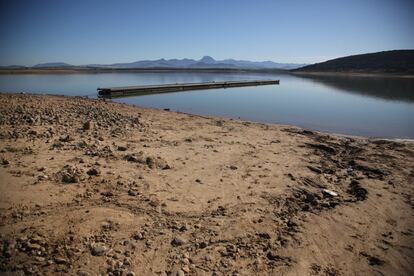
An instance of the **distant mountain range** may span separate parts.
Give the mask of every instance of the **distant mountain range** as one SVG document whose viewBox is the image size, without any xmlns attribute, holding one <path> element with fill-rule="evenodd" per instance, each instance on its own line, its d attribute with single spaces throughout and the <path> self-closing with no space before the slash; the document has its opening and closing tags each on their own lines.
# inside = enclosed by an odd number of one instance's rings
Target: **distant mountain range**
<svg viewBox="0 0 414 276">
<path fill-rule="evenodd" d="M 42 63 L 29 67 L 16 65 L 4 66 L 0 66 L 4 71 L 11 70 L 24 71 L 28 69 L 65 69 L 78 71 L 91 70 L 112 70 L 135 69 L 146 70 L 155 69 L 190 70 L 194 69 L 231 70 L 284 70 L 296 73 L 315 73 L 319 72 L 348 73 L 377 73 L 414 74 L 414 50 L 395 50 L 356 55 L 338 58 L 310 65 L 305 64 L 287 63 L 278 63 L 270 61 L 255 61 L 228 59 L 216 60 L 209 56 L 205 56 L 198 60 L 190 59 L 172 59 L 142 60 L 129 63 L 99 64 L 73 65 L 62 62 Z"/>
<path fill-rule="evenodd" d="M 143 60 L 127 63 L 101 64 L 73 65 L 62 62 L 43 63 L 35 65 L 31 68 L 40 68 L 44 69 L 49 68 L 94 68 L 117 69 L 146 69 L 159 68 L 166 69 L 170 68 L 191 69 L 206 69 L 210 68 L 225 69 L 278 69 L 289 70 L 301 67 L 307 64 L 283 63 L 278 63 L 270 61 L 263 61 L 259 62 L 253 61 L 228 59 L 222 60 L 216 60 L 209 56 L 205 56 L 198 60 L 190 59 L 173 59 Z M 13 66 L 13 68 L 18 68 L 21 66 Z M 6 66 L 7 68 L 11 68 L 10 66 Z"/>
<path fill-rule="evenodd" d="M 294 69 L 293 72 L 338 72 L 361 73 L 397 73 L 401 74 L 405 73 L 410 74 L 414 74 L 414 50 L 395 50 L 391 51 L 386 51 L 343 57 L 322 62 Z"/>
<path fill-rule="evenodd" d="M 72 67 L 74 66 L 63 62 L 54 62 L 52 63 L 43 63 L 34 65 L 33 68 L 45 68 L 62 67 Z"/>
</svg>

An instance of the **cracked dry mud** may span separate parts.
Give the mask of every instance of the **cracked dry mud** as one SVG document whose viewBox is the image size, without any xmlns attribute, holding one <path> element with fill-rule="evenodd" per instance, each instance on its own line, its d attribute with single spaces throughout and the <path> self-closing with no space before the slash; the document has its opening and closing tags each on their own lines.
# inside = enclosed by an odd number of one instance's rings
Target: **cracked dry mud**
<svg viewBox="0 0 414 276">
<path fill-rule="evenodd" d="M 75 97 L 11 94 L 0 94 L 0 206 L 1 210 L 0 271 L 4 273 L 43 275 L 59 274 L 86 275 L 400 275 L 414 274 L 414 221 L 413 214 L 414 145 L 412 141 L 398 141 L 336 136 L 291 127 L 185 114 Z"/>
</svg>

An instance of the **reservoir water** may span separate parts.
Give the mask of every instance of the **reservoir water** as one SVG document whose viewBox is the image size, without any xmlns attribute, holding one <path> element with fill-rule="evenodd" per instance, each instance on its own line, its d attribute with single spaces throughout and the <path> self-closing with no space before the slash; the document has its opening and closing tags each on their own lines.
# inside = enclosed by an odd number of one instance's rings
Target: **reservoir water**
<svg viewBox="0 0 414 276">
<path fill-rule="evenodd" d="M 16 92 L 39 93 L 79 96 L 97 97 L 96 88 L 103 87 L 190 82 L 262 79 L 280 79 L 279 85 L 191 91 L 113 99 L 115 101 L 147 107 L 168 108 L 172 110 L 197 114 L 218 116 L 255 121 L 293 125 L 322 131 L 353 135 L 393 138 L 414 138 L 414 78 L 335 76 L 300 76 L 288 74 L 244 73 L 157 72 L 124 72 L 120 73 L 52 74 L 42 74 L 0 75 L 0 92 Z"/>
</svg>

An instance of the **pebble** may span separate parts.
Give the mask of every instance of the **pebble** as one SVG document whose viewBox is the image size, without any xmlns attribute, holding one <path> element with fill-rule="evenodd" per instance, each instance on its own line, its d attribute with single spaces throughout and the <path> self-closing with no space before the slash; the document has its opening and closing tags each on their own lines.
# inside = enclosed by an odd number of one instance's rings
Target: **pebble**
<svg viewBox="0 0 414 276">
<path fill-rule="evenodd" d="M 1 164 L 3 165 L 7 165 L 11 163 L 7 160 L 3 158 L 1 160 Z"/>
<path fill-rule="evenodd" d="M 182 271 L 186 273 L 190 273 L 190 270 L 188 266 L 186 265 L 184 265 L 181 269 Z"/>
<path fill-rule="evenodd" d="M 38 180 L 47 180 L 49 177 L 46 175 L 39 175 L 38 178 Z"/>
<path fill-rule="evenodd" d="M 94 244 L 93 246 L 92 244 L 91 251 L 92 255 L 97 256 L 102 256 L 107 250 L 107 249 L 104 245 L 100 244 Z"/>
<path fill-rule="evenodd" d="M 137 233 L 133 235 L 133 238 L 136 240 L 142 240 L 143 239 L 143 235 L 141 233 Z"/>
<path fill-rule="evenodd" d="M 83 125 L 83 130 L 91 130 L 93 127 L 93 123 L 90 121 L 86 121 Z"/>
<path fill-rule="evenodd" d="M 183 232 L 188 230 L 188 228 L 186 224 L 185 224 L 181 226 L 179 230 L 179 231 Z"/>
<path fill-rule="evenodd" d="M 100 175 L 100 170 L 97 168 L 92 168 L 88 170 L 87 173 L 87 174 L 91 176 L 95 176 Z"/>
<path fill-rule="evenodd" d="M 59 264 L 63 264 L 67 263 L 67 260 L 61 257 L 55 257 L 54 259 L 55 263 Z"/>
<path fill-rule="evenodd" d="M 46 259 L 45 258 L 40 256 L 36 256 L 35 259 L 36 261 L 40 262 L 44 262 Z"/>
<path fill-rule="evenodd" d="M 117 150 L 118 148 L 118 151 L 126 151 L 127 149 L 127 147 L 123 146 L 118 146 Z"/>
<path fill-rule="evenodd" d="M 199 243 L 199 248 L 201 248 L 202 249 L 207 247 L 208 245 L 204 240 L 203 242 Z"/>
<path fill-rule="evenodd" d="M 327 189 L 323 189 L 322 192 L 326 195 L 333 197 L 339 196 L 338 195 L 338 193 L 332 191 Z"/>
<path fill-rule="evenodd" d="M 175 246 L 180 246 L 185 244 L 186 243 L 188 242 L 183 238 L 181 237 L 175 237 L 171 242 L 172 245 Z"/>
<path fill-rule="evenodd" d="M 183 270 L 179 269 L 176 274 L 176 276 L 185 276 L 185 274 Z"/>
</svg>

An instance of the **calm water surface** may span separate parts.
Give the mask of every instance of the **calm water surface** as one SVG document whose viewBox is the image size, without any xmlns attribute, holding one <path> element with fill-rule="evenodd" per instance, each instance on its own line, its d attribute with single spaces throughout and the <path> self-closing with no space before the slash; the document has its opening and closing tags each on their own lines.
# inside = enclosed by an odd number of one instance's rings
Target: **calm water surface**
<svg viewBox="0 0 414 276">
<path fill-rule="evenodd" d="M 170 83 L 257 79 L 280 79 L 280 85 L 182 92 L 116 99 L 115 101 L 148 107 L 167 108 L 174 110 L 199 114 L 214 115 L 257 121 L 295 125 L 317 130 L 354 135 L 385 137 L 414 138 L 414 79 L 394 78 L 359 77 L 302 77 L 284 74 L 210 73 L 167 72 L 163 73 L 121 73 L 26 75 L 0 75 L 0 92 L 24 92 L 57 94 L 96 97 L 96 87 L 103 87 Z"/>
</svg>

